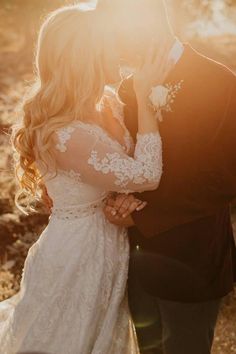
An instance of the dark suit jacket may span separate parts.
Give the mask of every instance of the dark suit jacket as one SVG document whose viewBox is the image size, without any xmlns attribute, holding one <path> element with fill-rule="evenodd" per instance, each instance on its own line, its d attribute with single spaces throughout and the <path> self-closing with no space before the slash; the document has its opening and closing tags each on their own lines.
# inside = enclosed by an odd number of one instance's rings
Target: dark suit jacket
<svg viewBox="0 0 236 354">
<path fill-rule="evenodd" d="M 175 301 L 203 301 L 222 297 L 233 289 L 233 274 L 235 270 L 235 247 L 230 219 L 230 204 L 236 196 L 236 76 L 224 66 L 201 55 L 186 44 L 184 53 L 165 82 L 175 84 L 183 80 L 182 89 L 178 92 L 172 107 L 172 112 L 164 112 L 160 128 L 163 144 L 163 176 L 159 187 L 156 191 L 141 193 L 138 197 L 148 202 L 148 206 L 141 212 L 135 212 L 133 216 L 136 226 L 130 229 L 130 239 L 133 246 L 139 244 L 141 250 L 137 259 L 137 270 L 140 280 L 147 291 L 160 297 Z M 118 93 L 125 104 L 125 113 L 126 125 L 135 139 L 137 131 L 137 104 L 131 78 L 123 82 Z"/>
</svg>

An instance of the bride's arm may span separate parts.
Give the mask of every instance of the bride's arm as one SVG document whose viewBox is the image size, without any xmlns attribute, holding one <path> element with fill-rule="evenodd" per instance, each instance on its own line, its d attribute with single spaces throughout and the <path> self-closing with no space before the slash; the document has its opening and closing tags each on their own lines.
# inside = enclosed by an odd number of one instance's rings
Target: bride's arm
<svg viewBox="0 0 236 354">
<path fill-rule="evenodd" d="M 157 53 L 154 45 L 153 47 L 150 48 L 150 51 L 147 55 L 143 64 L 140 69 L 136 70 L 136 71 L 133 77 L 133 85 L 137 101 L 138 125 L 138 134 L 144 134 L 158 131 L 158 121 L 154 112 L 150 109 L 149 102 L 149 98 L 151 91 L 152 87 L 158 85 L 162 85 L 165 81 L 172 66 L 172 62 L 168 60 L 169 48 L 162 45 Z"/>
<path fill-rule="evenodd" d="M 108 139 L 105 133 L 90 124 L 79 123 L 75 128 L 70 127 L 58 132 L 55 153 L 58 168 L 69 171 L 72 170 L 80 174 L 82 182 L 96 186 L 108 191 L 125 192 L 139 192 L 156 189 L 158 187 L 162 173 L 162 145 L 160 136 L 157 131 L 143 134 L 138 134 L 134 157 L 128 156 L 119 145 L 112 140 Z"/>
<path fill-rule="evenodd" d="M 136 93 L 138 104 L 138 126 L 137 143 L 135 148 L 134 157 L 130 157 L 124 152 L 120 146 L 113 141 L 109 143 L 109 139 L 96 129 L 93 125 L 80 122 L 76 128 L 69 127 L 67 132 L 58 132 L 59 142 L 57 152 L 55 150 L 58 167 L 65 170 L 73 170 L 81 174 L 81 178 L 83 182 L 97 186 L 109 191 L 126 192 L 139 192 L 156 189 L 158 187 L 162 173 L 162 145 L 160 136 L 158 130 L 158 125 L 155 113 L 150 110 L 148 104 L 148 97 L 152 86 L 156 83 L 153 78 L 157 77 L 159 83 L 162 83 L 169 71 L 169 65 L 165 63 L 166 48 L 156 55 L 154 60 L 154 52 L 152 48 L 140 70 L 138 70 L 134 76 L 134 88 Z M 160 55 L 163 63 L 161 66 L 159 56 Z"/>
</svg>

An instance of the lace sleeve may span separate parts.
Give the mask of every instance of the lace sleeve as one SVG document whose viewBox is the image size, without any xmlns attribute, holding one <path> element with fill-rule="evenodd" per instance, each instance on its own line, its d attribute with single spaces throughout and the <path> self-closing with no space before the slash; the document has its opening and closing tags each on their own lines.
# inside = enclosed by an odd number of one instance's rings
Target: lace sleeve
<svg viewBox="0 0 236 354">
<path fill-rule="evenodd" d="M 162 174 L 162 147 L 160 135 L 157 133 L 138 135 L 134 158 L 127 155 L 122 148 L 119 143 L 114 140 L 99 127 L 81 122 L 75 127 L 65 128 L 57 133 L 58 137 L 58 141 L 56 147 L 56 157 L 59 169 L 70 170 L 80 173 L 83 182 L 100 187 L 108 191 L 127 192 L 140 192 L 157 188 Z"/>
</svg>

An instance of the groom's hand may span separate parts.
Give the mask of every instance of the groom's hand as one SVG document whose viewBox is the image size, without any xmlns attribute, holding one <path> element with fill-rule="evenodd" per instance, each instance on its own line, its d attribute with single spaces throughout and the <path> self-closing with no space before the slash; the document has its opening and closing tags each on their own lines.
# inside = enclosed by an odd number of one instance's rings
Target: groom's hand
<svg viewBox="0 0 236 354">
<path fill-rule="evenodd" d="M 129 227 L 134 225 L 131 215 L 134 211 L 141 211 L 147 204 L 146 202 L 142 201 L 141 201 L 131 194 L 127 195 L 128 194 L 117 194 L 117 195 L 109 197 L 106 202 L 106 205 L 104 209 L 104 212 L 107 218 L 111 223 L 124 226 Z"/>
<path fill-rule="evenodd" d="M 126 218 L 120 217 L 117 215 L 115 216 L 111 215 L 110 211 L 107 211 L 107 207 L 104 208 L 104 213 L 109 222 L 113 224 L 118 226 L 122 226 L 128 228 L 134 226 L 135 224 L 133 220 L 131 215 L 130 215 L 127 217 Z"/>
<path fill-rule="evenodd" d="M 108 198 L 106 202 L 107 210 L 108 211 L 114 216 L 122 217 L 125 218 L 130 215 L 135 211 L 141 211 L 147 204 L 147 202 L 142 201 L 136 198 L 134 195 L 130 194 L 116 194 L 114 197 L 114 195 Z"/>
</svg>

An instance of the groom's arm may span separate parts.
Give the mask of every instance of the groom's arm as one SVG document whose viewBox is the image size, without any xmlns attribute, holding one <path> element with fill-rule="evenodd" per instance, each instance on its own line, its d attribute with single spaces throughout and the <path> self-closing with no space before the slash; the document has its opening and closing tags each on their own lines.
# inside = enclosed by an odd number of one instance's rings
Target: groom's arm
<svg viewBox="0 0 236 354">
<path fill-rule="evenodd" d="M 191 197 L 185 198 L 184 187 L 188 188 L 189 182 L 186 176 L 186 181 L 179 182 L 181 188 L 168 189 L 168 181 L 164 178 L 161 183 L 162 193 L 153 192 L 153 199 L 150 195 L 150 202 L 147 198 L 148 206 L 139 213 L 135 211 L 132 215 L 134 222 L 143 235 L 147 237 L 151 237 L 175 227 L 212 214 L 224 206 L 229 205 L 236 196 L 236 77 L 232 76 L 229 92 L 226 99 L 225 112 L 223 119 L 215 138 L 215 150 L 212 151 L 212 160 L 209 155 L 210 172 L 212 173 L 199 175 L 198 183 L 193 186 L 193 190 L 187 195 Z M 145 197 L 150 194 L 147 193 Z"/>
<path fill-rule="evenodd" d="M 140 194 L 136 197 L 143 198 L 148 201 L 148 205 L 140 212 L 133 212 L 132 217 L 135 224 L 144 236 L 151 237 L 155 235 L 166 231 L 182 224 L 188 223 L 211 214 L 223 206 L 229 204 L 236 195 L 236 98 L 236 78 L 232 77 L 230 93 L 226 100 L 225 116 L 218 134 L 218 144 L 221 148 L 219 154 L 216 150 L 214 158 L 217 162 L 214 168 L 215 174 L 199 176 L 199 183 L 196 185 L 191 198 L 185 198 L 184 193 L 184 187 L 188 185 L 188 180 L 182 182 L 182 186 L 172 189 L 164 177 L 161 183 L 162 193 L 156 191 Z M 134 101 L 129 99 L 132 95 L 127 95 L 127 90 L 123 85 L 122 98 L 123 102 L 129 107 L 125 110 L 126 116 L 126 122 L 134 122 L 136 118 L 135 116 Z"/>
</svg>

